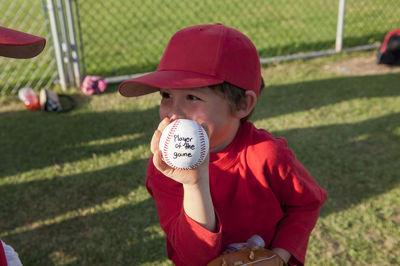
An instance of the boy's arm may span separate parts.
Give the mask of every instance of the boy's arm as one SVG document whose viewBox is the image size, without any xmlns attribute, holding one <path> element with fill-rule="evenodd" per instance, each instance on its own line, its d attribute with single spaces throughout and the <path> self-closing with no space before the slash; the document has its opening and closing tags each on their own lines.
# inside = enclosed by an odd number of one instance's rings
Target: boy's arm
<svg viewBox="0 0 400 266">
<path fill-rule="evenodd" d="M 202 178 L 199 183 L 195 184 L 183 184 L 184 192 L 183 205 L 185 213 L 191 218 L 202 226 L 208 230 L 212 232 L 216 232 L 216 218 L 210 192 L 209 184 L 209 180 L 207 176 L 207 178 Z"/>
<path fill-rule="evenodd" d="M 160 224 L 166 235 L 167 239 L 167 245 L 168 257 L 177 265 L 204 265 L 220 254 L 222 243 L 220 227 L 217 221 L 217 233 L 211 232 L 189 217 L 184 210 L 183 203 L 183 186 L 179 183 L 167 177 L 159 172 L 155 167 L 151 159 L 148 165 L 146 187 L 154 200 L 156 206 Z"/>
<path fill-rule="evenodd" d="M 162 159 L 161 151 L 158 149 L 162 132 L 171 121 L 168 117 L 162 120 L 154 134 L 151 143 L 151 150 L 153 154 L 153 162 L 155 167 L 164 175 L 182 184 L 184 191 L 183 206 L 185 211 L 188 216 L 208 230 L 214 232 L 216 228 L 216 218 L 209 185 L 209 158 L 207 157 L 205 161 L 197 168 L 190 170 L 179 170 L 169 167 Z"/>
<path fill-rule="evenodd" d="M 189 265 L 200 265 L 206 263 L 218 254 L 221 248 L 220 232 L 216 233 L 217 229 L 217 221 L 211 197 L 209 185 L 209 161 L 208 157 L 198 168 L 191 170 L 177 170 L 172 168 L 165 164 L 161 157 L 158 145 L 161 133 L 169 123 L 169 119 L 164 119 L 155 132 L 151 144 L 151 149 L 153 153 L 153 158 L 148 167 L 148 177 L 146 185 L 155 202 L 161 225 L 167 236 L 168 241 L 167 247 L 169 256 L 174 262 L 179 261 Z"/>
</svg>

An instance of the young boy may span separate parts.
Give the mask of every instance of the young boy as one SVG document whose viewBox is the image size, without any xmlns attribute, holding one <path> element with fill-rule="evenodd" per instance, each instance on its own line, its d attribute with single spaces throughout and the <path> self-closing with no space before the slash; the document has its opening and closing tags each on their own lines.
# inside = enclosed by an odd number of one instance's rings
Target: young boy
<svg viewBox="0 0 400 266">
<path fill-rule="evenodd" d="M 179 31 L 170 39 L 156 72 L 123 82 L 118 89 L 123 96 L 131 97 L 159 91 L 162 97 L 159 112 L 162 120 L 154 134 L 151 143 L 153 155 L 148 164 L 146 186 L 155 202 L 161 226 L 166 233 L 168 257 L 177 265 L 205 265 L 224 251 L 230 243 L 244 242 L 254 235 L 260 236 L 269 248 L 279 255 L 284 262 L 303 265 L 309 237 L 319 215 L 320 208 L 326 199 L 326 192 L 320 188 L 287 146 L 284 139 L 274 137 L 265 130 L 257 129 L 247 120 L 254 107 L 263 84 L 259 57 L 256 48 L 246 36 L 238 31 L 220 24 L 192 26 Z M 192 170 L 176 170 L 167 166 L 163 161 L 158 146 L 162 131 L 171 121 L 181 118 L 190 119 L 198 122 L 206 128 L 210 141 L 210 154 L 203 164 Z"/>
</svg>

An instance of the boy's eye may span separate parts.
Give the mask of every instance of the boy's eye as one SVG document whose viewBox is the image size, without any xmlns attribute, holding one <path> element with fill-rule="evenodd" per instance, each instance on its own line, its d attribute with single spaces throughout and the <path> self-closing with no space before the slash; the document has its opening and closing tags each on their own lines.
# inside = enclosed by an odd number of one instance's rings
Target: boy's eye
<svg viewBox="0 0 400 266">
<path fill-rule="evenodd" d="M 193 95 L 187 95 L 187 98 L 190 100 L 201 100 L 201 99 Z"/>
<path fill-rule="evenodd" d="M 160 92 L 160 93 L 162 97 L 162 98 L 166 98 L 167 99 L 171 97 L 169 93 L 165 92 Z"/>
</svg>

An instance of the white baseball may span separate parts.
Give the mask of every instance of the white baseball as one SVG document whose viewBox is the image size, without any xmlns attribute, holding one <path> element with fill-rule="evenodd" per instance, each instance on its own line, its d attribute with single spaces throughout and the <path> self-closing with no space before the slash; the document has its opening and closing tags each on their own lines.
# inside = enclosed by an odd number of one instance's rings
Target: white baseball
<svg viewBox="0 0 400 266">
<path fill-rule="evenodd" d="M 177 169 L 187 170 L 196 168 L 203 162 L 207 155 L 209 150 L 209 140 L 207 134 L 201 125 L 194 121 L 186 119 L 177 119 L 168 125 L 164 130 L 160 139 L 159 148 L 162 154 L 162 157 L 165 163 L 171 167 Z"/>
</svg>

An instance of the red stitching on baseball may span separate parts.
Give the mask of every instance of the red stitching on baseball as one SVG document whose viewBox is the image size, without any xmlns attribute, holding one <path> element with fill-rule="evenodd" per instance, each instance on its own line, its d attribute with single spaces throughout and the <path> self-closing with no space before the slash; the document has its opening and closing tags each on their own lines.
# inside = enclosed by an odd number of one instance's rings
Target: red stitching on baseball
<svg viewBox="0 0 400 266">
<path fill-rule="evenodd" d="M 199 164 L 200 166 L 200 162 L 203 162 L 205 158 L 206 154 L 206 147 L 204 132 L 202 127 L 200 126 L 198 126 L 199 135 L 200 143 L 200 147 L 201 147 L 200 151 L 200 156 L 199 160 L 196 164 L 195 166 L 196 168 Z"/>
<path fill-rule="evenodd" d="M 169 166 L 174 168 L 173 164 L 172 164 L 170 159 L 168 155 L 168 147 L 169 143 L 173 136 L 173 135 L 177 128 L 180 122 L 179 120 L 174 120 L 176 121 L 171 122 L 175 124 L 173 124 L 171 129 L 168 133 L 166 140 L 163 147 L 163 156 L 164 160 Z"/>
</svg>

